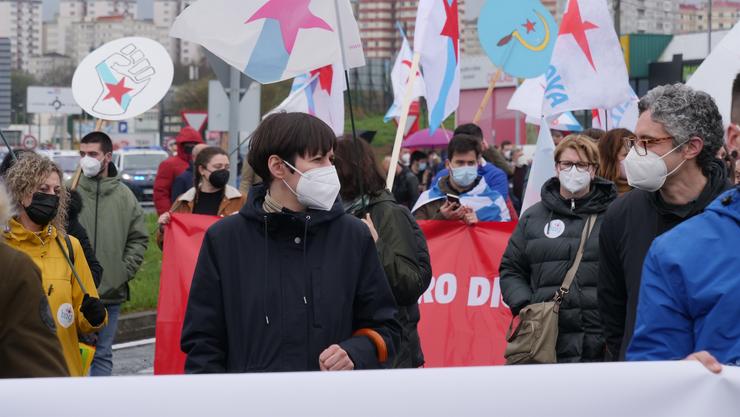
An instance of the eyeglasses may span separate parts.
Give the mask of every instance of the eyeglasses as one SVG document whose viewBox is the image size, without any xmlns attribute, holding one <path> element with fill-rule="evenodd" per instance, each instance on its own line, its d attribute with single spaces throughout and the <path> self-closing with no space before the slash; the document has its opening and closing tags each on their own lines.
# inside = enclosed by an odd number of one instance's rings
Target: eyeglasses
<svg viewBox="0 0 740 417">
<path fill-rule="evenodd" d="M 625 146 L 628 151 L 634 147 L 638 155 L 642 156 L 646 156 L 648 152 L 648 145 L 660 143 L 667 140 L 672 140 L 675 138 L 669 135 L 668 137 L 656 138 L 644 137 L 640 138 L 634 137 L 626 137 L 622 140 L 624 140 Z"/>
<path fill-rule="evenodd" d="M 563 171 L 569 171 L 575 166 L 578 171 L 583 172 L 588 172 L 591 166 L 596 165 L 584 162 L 560 161 L 558 161 L 557 164 L 559 169 Z"/>
</svg>

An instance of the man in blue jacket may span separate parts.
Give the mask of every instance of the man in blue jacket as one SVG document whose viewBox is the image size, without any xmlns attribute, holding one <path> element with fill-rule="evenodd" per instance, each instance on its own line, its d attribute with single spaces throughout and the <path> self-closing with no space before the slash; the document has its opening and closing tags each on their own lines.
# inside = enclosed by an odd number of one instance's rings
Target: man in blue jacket
<svg viewBox="0 0 740 417">
<path fill-rule="evenodd" d="M 666 360 L 687 358 L 700 360 L 711 370 L 719 372 L 718 363 L 740 365 L 740 301 L 740 257 L 737 250 L 740 245 L 740 187 L 736 187 L 717 198 L 703 213 L 685 222 L 659 237 L 653 242 L 644 264 L 634 335 L 627 351 L 627 360 Z"/>
<path fill-rule="evenodd" d="M 402 330 L 396 320 L 397 308 L 368 227 L 359 219 L 346 214 L 337 198 L 340 183 L 332 161 L 336 138 L 330 127 L 319 119 L 303 113 L 281 113 L 268 116 L 252 135 L 248 162 L 265 182 L 250 189 L 248 202 L 239 213 L 217 222 L 206 233 L 195 270 L 182 332 L 181 347 L 186 354 L 185 372 L 190 373 L 212 373 L 371 369 L 391 364 Z"/>
</svg>

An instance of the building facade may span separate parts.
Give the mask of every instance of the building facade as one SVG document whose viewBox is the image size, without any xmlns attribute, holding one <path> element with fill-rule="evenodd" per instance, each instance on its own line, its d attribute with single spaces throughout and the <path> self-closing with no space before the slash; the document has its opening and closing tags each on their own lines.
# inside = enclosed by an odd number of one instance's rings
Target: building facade
<svg viewBox="0 0 740 417">
<path fill-rule="evenodd" d="M 70 57 L 56 53 L 47 53 L 39 56 L 33 56 L 29 59 L 29 63 L 27 72 L 34 76 L 38 80 L 51 73 L 57 71 L 64 71 L 69 72 L 74 70 L 76 62 Z"/>
<path fill-rule="evenodd" d="M 691 33 L 707 31 L 709 28 L 709 12 L 707 4 L 683 4 L 679 5 L 680 15 L 680 21 L 676 33 Z M 713 31 L 718 31 L 731 29 L 740 19 L 740 2 L 731 2 L 727 1 L 723 2 L 713 1 L 712 8 L 711 25 Z"/>
<path fill-rule="evenodd" d="M 11 68 L 15 70 L 27 70 L 30 57 L 42 54 L 42 0 L 0 0 L 0 35 L 9 38 L 11 46 Z"/>
</svg>

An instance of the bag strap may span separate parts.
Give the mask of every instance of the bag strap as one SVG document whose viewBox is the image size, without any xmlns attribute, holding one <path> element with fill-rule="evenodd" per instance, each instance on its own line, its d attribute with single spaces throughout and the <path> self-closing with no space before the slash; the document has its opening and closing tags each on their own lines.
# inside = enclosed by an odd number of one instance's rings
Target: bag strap
<svg viewBox="0 0 740 417">
<path fill-rule="evenodd" d="M 84 294 L 88 294 L 88 293 L 81 279 L 78 274 L 74 265 L 73 261 L 71 261 L 70 256 L 65 252 L 64 247 L 61 242 L 58 235 L 55 240 L 60 248 L 65 259 L 70 267 L 75 278 L 83 293 Z M 69 245 L 70 251 L 73 254 L 71 250 L 71 241 L 68 236 L 65 235 L 65 239 Z"/>
<path fill-rule="evenodd" d="M 574 279 L 581 262 L 586 242 L 587 241 L 596 222 L 596 215 L 594 214 L 588 217 L 584 225 L 577 253 L 574 262 L 567 272 L 562 285 L 556 293 L 554 300 L 557 305 L 561 303 L 563 298 L 569 291 L 569 289 Z"/>
<path fill-rule="evenodd" d="M 68 251 L 69 256 L 72 264 L 76 263 L 75 262 L 75 256 L 73 247 L 69 235 L 65 235 L 64 238 Z"/>
</svg>

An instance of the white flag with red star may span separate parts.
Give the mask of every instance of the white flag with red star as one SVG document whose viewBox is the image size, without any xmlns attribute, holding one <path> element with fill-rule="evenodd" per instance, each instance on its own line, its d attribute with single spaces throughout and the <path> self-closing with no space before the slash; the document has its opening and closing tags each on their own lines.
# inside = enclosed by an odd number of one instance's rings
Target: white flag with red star
<svg viewBox="0 0 740 417">
<path fill-rule="evenodd" d="M 326 66 L 299 76 L 295 78 L 289 96 L 267 115 L 279 112 L 300 112 L 314 115 L 322 120 L 331 127 L 337 136 L 341 136 L 344 132 L 345 121 L 344 102 L 344 93 L 346 85 L 341 63 L 330 66 Z"/>
<path fill-rule="evenodd" d="M 599 108 L 612 109 L 628 101 L 634 97 L 630 84 L 622 50 L 610 16 L 606 0 L 570 0 L 563 17 L 550 65 L 545 75 L 546 81 L 545 99 L 543 105 L 543 114 L 549 116 L 571 110 L 583 110 Z"/>
<path fill-rule="evenodd" d="M 420 0 L 416 19 L 414 41 L 414 52 L 421 55 L 420 63 L 422 68 L 426 89 L 425 95 L 429 117 L 429 127 L 432 134 L 448 116 L 457 110 L 459 102 L 460 88 L 460 57 L 459 44 L 460 38 L 458 8 L 458 0 Z"/>
</svg>

